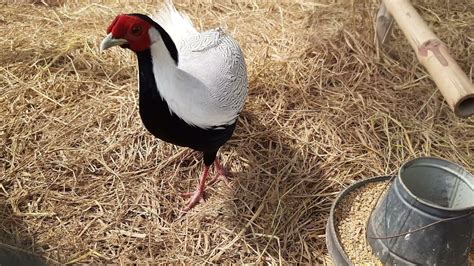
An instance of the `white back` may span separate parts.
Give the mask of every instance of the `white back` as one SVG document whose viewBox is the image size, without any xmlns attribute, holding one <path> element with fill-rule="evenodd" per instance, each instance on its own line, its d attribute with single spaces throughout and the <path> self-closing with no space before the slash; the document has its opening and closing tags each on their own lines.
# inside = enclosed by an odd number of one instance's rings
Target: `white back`
<svg viewBox="0 0 474 266">
<path fill-rule="evenodd" d="M 196 30 L 187 16 L 179 13 L 172 5 L 171 1 L 167 1 L 165 7 L 159 11 L 155 19 L 171 37 L 177 46 L 179 61 L 177 69 L 173 62 L 168 62 L 161 57 L 167 57 L 162 51 L 168 52 L 159 36 L 153 36 L 157 41 L 153 44 L 151 49 L 154 60 L 154 67 L 155 77 L 160 93 L 168 103 L 171 112 L 175 113 L 189 124 L 204 128 L 230 124 L 234 123 L 245 102 L 247 95 L 247 72 L 245 62 L 240 47 L 236 41 L 219 29 L 201 33 Z M 151 36 L 158 33 L 150 32 Z M 174 65 L 174 69 L 169 64 Z"/>
</svg>

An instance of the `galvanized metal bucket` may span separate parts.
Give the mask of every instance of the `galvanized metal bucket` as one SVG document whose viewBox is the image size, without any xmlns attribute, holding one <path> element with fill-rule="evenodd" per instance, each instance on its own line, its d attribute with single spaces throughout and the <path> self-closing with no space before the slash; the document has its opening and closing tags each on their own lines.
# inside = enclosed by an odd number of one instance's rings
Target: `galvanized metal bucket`
<svg viewBox="0 0 474 266">
<path fill-rule="evenodd" d="M 423 157 L 409 161 L 402 166 L 395 180 L 385 195 L 379 202 L 368 220 L 367 239 L 372 248 L 375 255 L 385 264 L 409 265 L 413 264 L 434 265 L 467 265 L 474 228 L 474 176 L 458 165 L 442 159 L 429 157 Z"/>
</svg>

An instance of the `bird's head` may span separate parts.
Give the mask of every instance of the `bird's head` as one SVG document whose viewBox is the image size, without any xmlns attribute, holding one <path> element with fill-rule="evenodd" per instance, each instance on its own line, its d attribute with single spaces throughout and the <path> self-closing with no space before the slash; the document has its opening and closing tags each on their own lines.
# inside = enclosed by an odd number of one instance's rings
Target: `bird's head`
<svg viewBox="0 0 474 266">
<path fill-rule="evenodd" d="M 123 48 L 127 48 L 137 53 L 139 53 L 149 49 L 155 43 L 163 42 L 171 57 L 177 65 L 178 63 L 178 51 L 171 37 L 164 29 L 148 16 L 141 14 L 136 13 L 132 14 L 126 14 L 118 15 L 112 22 L 107 29 L 107 35 L 102 42 L 99 49 L 102 51 L 114 46 L 119 46 Z"/>
<path fill-rule="evenodd" d="M 135 52 L 140 52 L 149 48 L 151 44 L 149 30 L 152 26 L 148 20 L 144 19 L 144 15 L 132 14 L 124 15 L 126 14 L 121 14 L 114 19 L 107 29 L 107 35 L 102 42 L 99 49 L 102 51 L 114 46 L 119 46 L 123 48 L 128 48 Z"/>
</svg>

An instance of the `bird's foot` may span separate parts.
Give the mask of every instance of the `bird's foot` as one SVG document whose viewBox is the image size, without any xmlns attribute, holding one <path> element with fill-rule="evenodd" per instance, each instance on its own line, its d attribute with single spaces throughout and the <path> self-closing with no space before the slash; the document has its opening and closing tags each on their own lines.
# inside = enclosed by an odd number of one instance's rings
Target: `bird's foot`
<svg viewBox="0 0 474 266">
<path fill-rule="evenodd" d="M 228 177 L 226 176 L 217 174 L 216 176 L 212 178 L 209 182 L 209 185 L 211 185 L 219 181 L 221 181 L 225 183 L 228 187 L 231 187 L 230 181 Z"/>
<path fill-rule="evenodd" d="M 210 185 L 218 181 L 223 181 L 226 185 L 230 187 L 230 181 L 228 177 L 229 177 L 233 174 L 231 172 L 227 170 L 220 164 L 219 160 L 216 159 L 214 163 L 215 168 L 216 172 L 216 176 L 209 180 L 209 185 Z"/>
<path fill-rule="evenodd" d="M 186 207 L 182 209 L 186 212 L 188 211 L 195 207 L 197 204 L 204 200 L 205 201 L 207 197 L 205 191 L 198 188 L 193 192 L 188 192 L 182 193 L 180 194 L 184 197 L 190 197 L 190 198 Z"/>
<path fill-rule="evenodd" d="M 205 166 L 204 170 L 200 178 L 198 187 L 197 188 L 194 192 L 182 193 L 182 195 L 186 197 L 190 197 L 190 201 L 189 199 L 187 206 L 182 211 L 186 212 L 190 210 L 203 200 L 205 200 L 205 188 L 206 180 L 208 176 L 208 172 L 209 168 L 208 166 Z"/>
</svg>

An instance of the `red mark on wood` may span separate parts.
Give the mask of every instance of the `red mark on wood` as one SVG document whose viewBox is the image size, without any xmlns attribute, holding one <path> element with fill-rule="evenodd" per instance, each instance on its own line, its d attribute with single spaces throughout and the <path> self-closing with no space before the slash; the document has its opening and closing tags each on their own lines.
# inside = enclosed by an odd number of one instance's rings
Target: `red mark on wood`
<svg viewBox="0 0 474 266">
<path fill-rule="evenodd" d="M 447 60 L 440 50 L 440 47 L 444 45 L 441 41 L 436 39 L 432 39 L 425 42 L 421 45 L 418 48 L 418 54 L 425 57 L 428 56 L 428 51 L 431 51 L 440 63 L 444 66 L 448 66 L 449 64 Z"/>
</svg>

